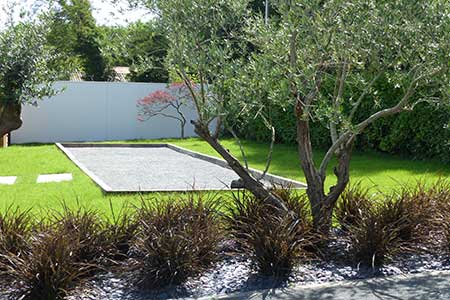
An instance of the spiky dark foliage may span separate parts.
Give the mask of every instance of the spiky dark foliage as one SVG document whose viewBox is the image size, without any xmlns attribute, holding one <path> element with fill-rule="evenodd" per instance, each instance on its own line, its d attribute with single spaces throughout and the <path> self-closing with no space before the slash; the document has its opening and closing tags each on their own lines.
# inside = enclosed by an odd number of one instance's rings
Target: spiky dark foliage
<svg viewBox="0 0 450 300">
<path fill-rule="evenodd" d="M 437 207 L 438 214 L 438 218 L 436 224 L 436 229 L 443 232 L 443 248 L 446 253 L 450 255 L 450 183 L 445 184 L 441 184 L 437 194 L 439 198 L 438 209 Z"/>
<path fill-rule="evenodd" d="M 273 191 L 285 204 L 288 208 L 291 214 L 293 213 L 303 224 L 305 227 L 312 226 L 312 219 L 309 207 L 309 203 L 307 195 L 304 191 L 300 191 L 293 188 L 289 185 L 285 186 L 283 185 L 279 185 L 274 187 Z"/>
<path fill-rule="evenodd" d="M 362 187 L 361 182 L 356 182 L 358 183 L 349 185 L 346 189 L 341 195 L 335 209 L 335 217 L 337 221 L 340 225 L 341 229 L 347 231 L 349 227 L 354 225 L 360 221 L 368 211 L 373 204 L 372 203 L 373 199 L 371 199 L 370 192 L 369 188 Z"/>
<path fill-rule="evenodd" d="M 314 236 L 310 220 L 307 216 L 308 212 L 305 198 L 296 195 L 290 190 L 279 188 L 273 191 L 282 197 L 291 212 L 287 214 L 282 214 L 273 207 L 257 199 L 252 195 L 244 191 L 233 193 L 233 197 L 227 206 L 226 222 L 228 231 L 233 239 L 237 242 L 240 251 L 244 251 L 254 262 L 259 274 L 267 276 L 284 277 L 289 274 L 292 268 L 299 259 L 310 254 L 305 249 L 313 244 Z"/>
<path fill-rule="evenodd" d="M 8 253 L 19 254 L 27 249 L 28 244 L 27 241 L 29 237 L 31 230 L 33 222 L 33 218 L 29 210 L 23 211 L 17 208 L 10 206 L 2 213 L 0 211 L 0 255 L 3 255 Z M 0 261 L 3 259 L 0 256 Z"/>
<path fill-rule="evenodd" d="M 382 195 L 380 199 L 369 201 L 373 204 L 359 215 L 357 221 L 352 225 L 348 227 L 352 248 L 352 252 L 356 262 L 374 266 L 380 266 L 388 259 L 400 251 L 418 251 L 417 245 L 425 242 L 430 238 L 430 234 L 438 220 L 438 200 L 444 193 L 442 189 L 442 184 L 438 183 L 428 188 L 423 184 L 419 182 L 413 187 L 402 187 L 400 191 L 387 195 Z"/>
<path fill-rule="evenodd" d="M 391 206 L 390 213 L 390 221 L 401 220 L 398 235 L 401 242 L 410 246 L 412 246 L 417 243 L 424 242 L 430 238 L 430 232 L 435 229 L 438 222 L 439 216 L 440 206 L 445 203 L 450 203 L 450 185 L 443 180 L 439 180 L 429 186 L 424 183 L 419 181 L 413 187 L 403 186 L 398 193 L 394 193 L 386 196 L 387 200 L 383 200 L 386 204 Z"/>
<path fill-rule="evenodd" d="M 431 194 L 438 204 L 450 205 L 450 179 L 446 178 L 441 178 L 438 180 L 432 185 L 427 189 L 428 194 Z"/>
<path fill-rule="evenodd" d="M 108 242 L 105 229 L 105 223 L 101 215 L 99 215 L 96 211 L 82 208 L 80 206 L 76 209 L 72 209 L 63 204 L 62 212 L 55 213 L 53 217 L 56 230 L 61 232 L 62 235 L 69 235 L 71 238 L 76 240 L 77 248 L 73 249 L 74 251 L 73 256 L 76 261 L 82 263 L 91 263 L 94 265 L 99 265 L 105 254 L 111 246 Z"/>
<path fill-rule="evenodd" d="M 444 251 L 446 251 L 448 255 L 449 253 L 450 255 L 450 205 L 448 205 L 448 207 L 446 211 L 445 212 L 446 217 L 443 221 L 442 225 L 444 234 L 443 245 Z"/>
<path fill-rule="evenodd" d="M 399 226 L 402 220 L 392 222 L 390 209 L 390 205 L 383 205 L 378 208 L 376 207 L 369 208 L 353 225 L 348 227 L 349 235 L 351 243 L 351 251 L 354 262 L 365 266 L 378 267 L 382 265 L 400 250 L 400 245 L 398 237 Z"/>
<path fill-rule="evenodd" d="M 168 200 L 160 201 L 153 199 L 149 201 L 143 200 L 141 206 L 138 210 L 137 217 L 140 228 L 140 232 L 135 243 L 135 249 L 138 256 L 136 266 L 138 277 L 138 285 L 142 288 L 147 289 L 162 288 L 169 285 L 179 285 L 189 277 L 199 274 L 218 259 L 218 245 L 222 238 L 216 212 L 216 201 L 210 199 L 204 200 L 205 194 L 187 194 L 188 199 L 175 195 L 169 196 Z"/>
<path fill-rule="evenodd" d="M 15 255 L 11 253 L 7 256 L 9 262 L 6 266 L 6 273 L 9 278 L 19 284 L 17 292 L 18 299 L 33 300 L 56 300 L 63 299 L 68 291 L 74 284 L 88 273 L 92 267 L 91 265 L 84 265 L 77 262 L 74 255 L 79 247 L 78 241 L 71 236 L 60 231 L 50 230 L 34 235 L 30 241 L 30 250 L 20 255 Z"/>
<path fill-rule="evenodd" d="M 431 203 L 424 199 L 419 198 L 406 193 L 397 198 L 391 197 L 383 201 L 382 210 L 384 214 L 384 218 L 383 220 L 386 225 L 392 224 L 392 227 L 396 226 L 397 237 L 400 243 L 410 246 L 424 238 L 424 232 L 428 229 L 432 217 L 431 212 Z"/>
<path fill-rule="evenodd" d="M 105 228 L 107 243 L 109 245 L 107 253 L 105 253 L 105 256 L 114 260 L 115 261 L 123 260 L 128 258 L 128 254 L 131 247 L 132 240 L 133 240 L 137 231 L 138 224 L 136 218 L 134 214 L 128 207 L 124 206 L 116 213 L 113 208 L 111 202 L 110 204 L 112 217 L 106 222 L 106 228 Z"/>
<path fill-rule="evenodd" d="M 428 189 L 428 193 L 433 195 L 436 202 L 436 215 L 437 217 L 434 226 L 435 231 L 438 233 L 442 233 L 442 242 L 443 250 L 449 254 L 450 254 L 450 180 L 446 179 L 440 179 Z"/>
</svg>

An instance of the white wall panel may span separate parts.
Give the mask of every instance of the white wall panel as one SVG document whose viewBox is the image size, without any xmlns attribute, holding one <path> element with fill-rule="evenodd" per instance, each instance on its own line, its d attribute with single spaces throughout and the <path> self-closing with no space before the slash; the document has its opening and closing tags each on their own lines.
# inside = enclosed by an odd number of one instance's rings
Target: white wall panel
<svg viewBox="0 0 450 300">
<path fill-rule="evenodd" d="M 143 139 L 150 139 L 176 137 L 180 135 L 179 123 L 175 119 L 157 116 L 145 122 L 137 121 L 138 110 L 136 104 L 138 100 L 156 90 L 165 89 L 166 85 L 157 83 L 124 83 L 102 82 L 56 82 L 55 87 L 59 89 L 64 87 L 64 91 L 56 96 L 39 101 L 39 107 L 23 106 L 23 126 L 18 130 L 11 133 L 11 140 L 13 144 L 30 143 L 45 143 L 79 141 L 97 141 Z M 184 110 L 188 120 L 196 119 L 196 113 L 191 106 Z M 195 136 L 192 125 L 188 123 L 185 129 L 186 136 Z"/>
</svg>

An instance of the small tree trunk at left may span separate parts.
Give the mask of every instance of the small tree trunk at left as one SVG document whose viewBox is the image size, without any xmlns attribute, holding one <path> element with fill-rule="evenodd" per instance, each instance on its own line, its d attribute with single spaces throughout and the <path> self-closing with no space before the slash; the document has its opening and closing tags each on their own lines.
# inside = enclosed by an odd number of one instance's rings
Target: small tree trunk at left
<svg viewBox="0 0 450 300">
<path fill-rule="evenodd" d="M 181 126 L 180 124 L 181 135 L 181 139 L 184 139 L 185 137 L 185 128 L 186 122 L 180 122 Z"/>
<path fill-rule="evenodd" d="M 2 102 L 4 103 L 0 103 L 0 137 L 2 137 L 6 134 L 21 127 L 22 126 L 21 113 L 22 109 L 21 104 L 17 103 L 9 103 L 11 102 L 6 103 Z"/>
</svg>

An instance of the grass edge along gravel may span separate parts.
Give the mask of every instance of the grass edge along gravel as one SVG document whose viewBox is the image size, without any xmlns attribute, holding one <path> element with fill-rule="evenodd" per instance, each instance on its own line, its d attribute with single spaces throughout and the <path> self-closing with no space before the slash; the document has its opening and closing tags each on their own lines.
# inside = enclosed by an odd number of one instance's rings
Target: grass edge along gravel
<svg viewBox="0 0 450 300">
<path fill-rule="evenodd" d="M 12 204 L 27 209 L 44 212 L 50 208 L 59 207 L 61 202 L 65 202 L 69 207 L 76 207 L 77 203 L 105 212 L 109 212 L 109 200 L 115 207 L 119 207 L 128 202 L 132 205 L 139 202 L 139 197 L 135 194 L 105 195 L 97 185 L 58 150 L 55 145 L 13 145 L 9 148 L 0 150 L 0 176 L 18 176 L 17 184 L 10 186 L 0 186 L 0 210 L 4 211 Z M 402 184 L 413 184 L 419 180 L 430 183 L 440 178 L 448 178 L 450 174 L 450 166 L 446 166 L 436 161 L 418 161 L 377 153 L 360 153 L 356 152 L 353 156 L 351 167 L 351 178 L 352 182 L 361 181 L 365 187 L 375 187 L 382 190 L 388 191 Z M 269 171 L 274 174 L 301 181 L 305 181 L 301 172 L 295 146 L 275 145 L 272 164 Z M 181 140 L 176 139 L 131 141 L 125 143 L 156 143 L 167 142 L 212 156 L 219 157 L 208 145 L 199 139 L 194 138 Z M 267 144 L 248 141 L 242 141 L 247 153 L 250 166 L 256 169 L 264 169 L 268 148 Z M 72 182 L 38 184 L 34 183 L 38 175 L 45 173 L 72 173 L 74 178 Z M 234 141 L 225 139 L 222 143 L 234 154 L 240 158 L 240 150 Z M 324 154 L 316 151 L 316 160 Z M 329 180 L 328 185 L 333 182 Z"/>
</svg>

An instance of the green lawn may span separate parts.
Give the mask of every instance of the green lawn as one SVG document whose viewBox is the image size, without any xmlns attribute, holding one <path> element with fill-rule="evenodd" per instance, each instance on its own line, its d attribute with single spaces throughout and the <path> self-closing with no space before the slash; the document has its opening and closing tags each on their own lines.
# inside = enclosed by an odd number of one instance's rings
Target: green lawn
<svg viewBox="0 0 450 300">
<path fill-rule="evenodd" d="M 63 201 L 70 205 L 82 204 L 84 206 L 97 208 L 101 211 L 109 211 L 110 201 L 116 208 L 124 203 L 136 203 L 140 200 L 136 194 L 105 196 L 97 186 L 53 145 L 28 145 L 24 146 L 12 146 L 6 149 L 0 149 L 0 176 L 19 176 L 16 184 L 12 186 L 0 186 L 0 211 L 13 204 L 25 208 L 31 208 L 36 211 L 53 209 L 58 208 Z M 354 153 L 351 165 L 351 175 L 352 181 L 361 180 L 365 186 L 373 186 L 382 190 L 387 191 L 401 184 L 411 184 L 418 180 L 432 181 L 442 177 L 448 178 L 450 174 L 450 167 L 434 161 L 417 161 L 376 153 Z M 295 146 L 276 145 L 274 149 L 273 160 L 270 170 L 271 173 L 302 181 L 304 178 L 300 169 Z M 264 169 L 268 145 L 247 141 L 243 143 L 247 152 L 247 156 L 251 167 L 258 169 Z M 215 152 L 206 144 L 198 139 L 178 140 L 138 141 L 141 142 L 169 142 L 196 151 L 215 156 Z M 38 184 L 34 183 L 38 174 L 55 173 L 66 173 L 73 173 L 74 178 L 72 182 Z M 233 140 L 224 140 L 223 144 L 234 154 L 240 157 L 240 151 Z M 318 160 L 323 156 L 323 152 L 318 151 L 315 155 Z M 331 175 L 326 184 L 330 185 L 334 179 Z M 157 195 L 146 195 L 151 198 Z"/>
</svg>

